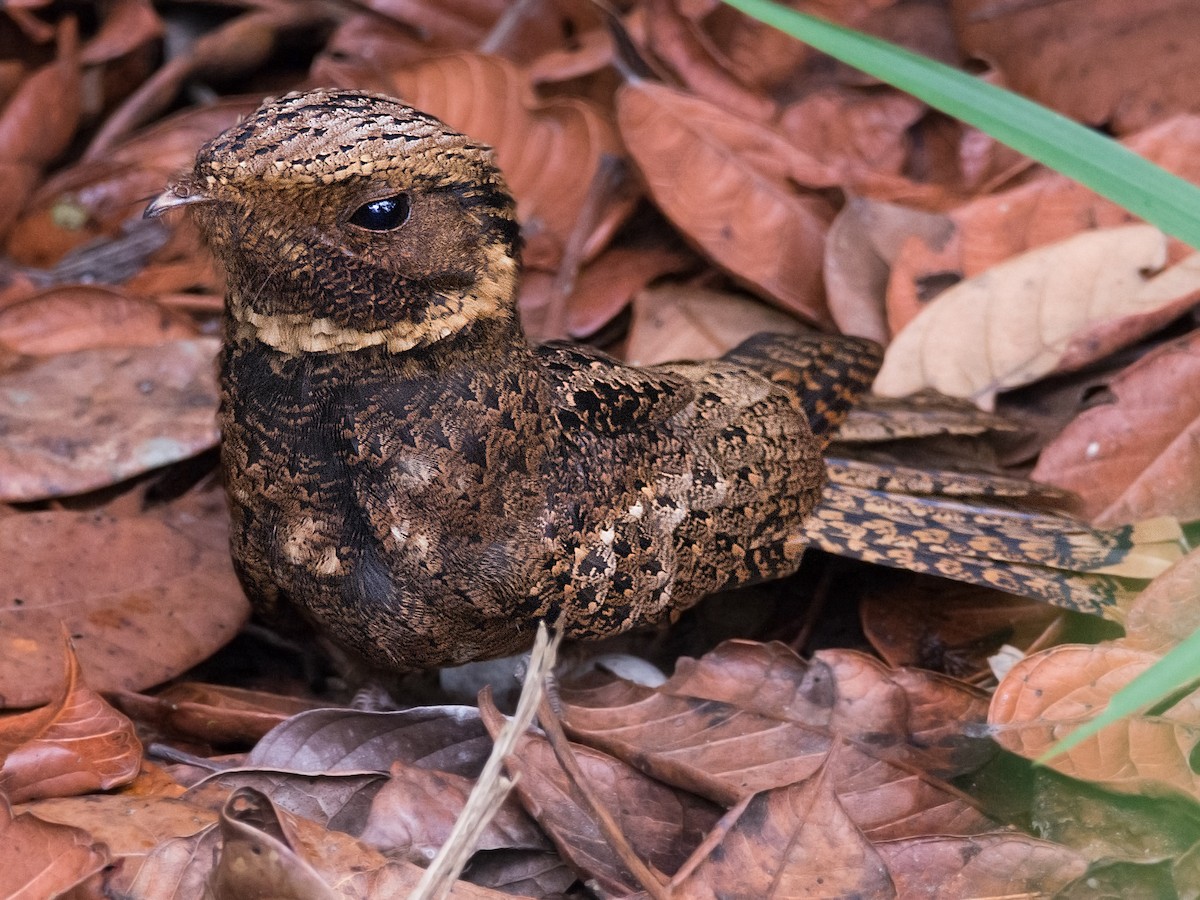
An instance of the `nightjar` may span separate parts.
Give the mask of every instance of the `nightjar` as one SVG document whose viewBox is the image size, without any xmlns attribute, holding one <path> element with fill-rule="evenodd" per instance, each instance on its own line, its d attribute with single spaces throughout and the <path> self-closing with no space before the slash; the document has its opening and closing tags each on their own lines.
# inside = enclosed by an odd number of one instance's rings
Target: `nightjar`
<svg viewBox="0 0 1200 900">
<path fill-rule="evenodd" d="M 325 632 L 377 665 L 401 670 L 452 664 L 519 651 L 531 642 L 539 618 L 577 638 L 596 638 L 667 619 L 710 592 L 786 575 L 797 569 L 805 540 L 799 524 L 819 500 L 826 472 L 821 453 L 829 434 L 873 377 L 880 357 L 876 345 L 849 337 L 757 335 L 718 360 L 632 368 L 598 351 L 564 343 L 530 346 L 516 313 L 519 237 L 514 203 L 487 147 L 388 97 L 353 91 L 313 90 L 273 100 L 199 150 L 193 172 L 181 177 L 146 210 L 149 216 L 185 204 L 228 275 L 221 368 L 222 455 L 233 519 L 232 546 L 236 567 L 251 596 L 263 607 L 299 607 Z"/>
</svg>

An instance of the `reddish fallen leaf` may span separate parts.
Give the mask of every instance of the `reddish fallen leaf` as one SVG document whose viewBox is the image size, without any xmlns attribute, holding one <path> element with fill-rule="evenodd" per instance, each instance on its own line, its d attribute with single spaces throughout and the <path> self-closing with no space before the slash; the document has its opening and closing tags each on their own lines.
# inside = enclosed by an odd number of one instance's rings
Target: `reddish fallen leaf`
<svg viewBox="0 0 1200 900">
<path fill-rule="evenodd" d="M 372 802 L 387 782 L 387 776 L 381 773 L 359 772 L 305 774 L 273 769 L 239 767 L 215 773 L 192 785 L 182 797 L 186 801 L 218 814 L 233 794 L 243 788 L 251 788 L 267 796 L 279 808 L 329 828 L 359 837 L 366 826 Z"/>
<path fill-rule="evenodd" d="M 15 261 L 28 266 L 50 267 L 69 250 L 105 236 L 115 237 L 129 219 L 139 217 L 148 197 L 156 195 L 173 175 L 191 167 L 199 146 L 253 109 L 257 100 L 233 98 L 179 112 L 127 138 L 100 159 L 80 161 L 60 171 L 41 184 L 7 239 L 7 254 Z M 176 231 L 194 231 L 184 216 L 172 223 Z M 198 239 L 192 239 L 192 247 L 199 247 Z"/>
<path fill-rule="evenodd" d="M 860 610 L 864 632 L 874 648 L 891 666 L 919 666 L 964 678 L 988 672 L 988 656 L 998 651 L 1003 643 L 1025 649 L 1066 613 L 1062 610 L 1029 598 L 1012 596 L 969 585 L 956 585 L 950 589 L 941 581 L 906 579 L 907 584 L 890 582 L 881 590 L 871 592 L 863 599 Z"/>
<path fill-rule="evenodd" d="M 6 436 L 0 451 L 0 501 L 22 501 L 82 493 L 194 455 L 216 445 L 218 435 L 216 422 L 217 386 L 213 360 L 217 344 L 213 338 L 197 338 L 145 347 L 92 349 L 46 358 L 0 376 L 0 428 Z"/>
<path fill-rule="evenodd" d="M 821 286 L 821 260 L 824 238 L 833 210 L 818 195 L 799 193 L 788 179 L 813 186 L 838 183 L 832 170 L 798 150 L 771 129 L 671 88 L 643 81 L 625 84 L 617 93 L 617 118 L 621 134 L 657 205 L 669 219 L 714 261 L 768 299 L 816 323 L 830 322 Z"/>
<path fill-rule="evenodd" d="M 898 191 L 911 184 L 903 175 L 909 156 L 909 129 L 926 111 L 925 105 L 911 96 L 898 92 L 868 92 L 832 86 L 811 92 L 788 107 L 780 117 L 780 128 L 796 146 L 816 159 L 828 161 L 836 170 L 845 189 L 854 194 L 872 196 L 874 191 L 888 187 Z M 907 188 L 916 194 L 916 185 Z"/>
<path fill-rule="evenodd" d="M 1088 870 L 1088 861 L 1078 853 L 1066 847 L 1019 834 L 988 834 L 968 837 L 948 836 L 927 836 L 877 843 L 874 848 L 888 866 L 899 897 L 943 896 L 948 897 L 998 897 L 1049 896 Z"/>
<path fill-rule="evenodd" d="M 104 16 L 99 29 L 84 45 L 81 52 L 81 63 L 85 66 L 95 66 L 115 60 L 160 37 L 163 31 L 163 22 L 147 0 L 117 0 L 104 11 Z"/>
<path fill-rule="evenodd" d="M 196 336 L 195 326 L 183 316 L 164 308 L 154 301 L 129 295 L 119 289 L 87 285 L 72 285 L 49 289 L 27 299 L 0 309 L 0 343 L 19 353 L 48 356 L 99 347 L 151 346 L 169 341 L 186 339 Z"/>
<path fill-rule="evenodd" d="M 289 717 L 303 711 L 316 708 L 322 704 L 300 698 L 220 685 L 185 682 L 176 684 L 153 696 L 124 691 L 114 692 L 113 700 L 122 711 L 141 722 L 150 723 L 172 734 L 217 745 L 253 743 Z"/>
<path fill-rule="evenodd" d="M 679 4 L 664 0 L 648 0 L 644 4 L 647 38 L 656 55 L 673 68 L 692 95 L 727 109 L 734 109 L 747 118 L 764 121 L 774 117 L 777 107 L 775 102 L 764 92 L 749 88 L 727 69 L 726 63 L 700 28 L 678 9 Z M 795 59 L 795 50 L 788 58 Z"/>
<path fill-rule="evenodd" d="M 608 324 L 651 282 L 664 275 L 681 271 L 693 264 L 694 257 L 685 252 L 664 247 L 622 247 L 607 248 L 581 271 L 567 300 L 566 330 L 572 337 L 583 338 L 595 334 Z"/>
<path fill-rule="evenodd" d="M 792 710 L 764 710 L 758 699 L 745 704 L 670 695 L 671 681 L 658 691 L 616 680 L 584 689 L 563 687 L 564 723 L 574 737 L 630 763 L 654 777 L 728 806 L 755 792 L 805 781 L 822 765 L 831 748 L 844 738 L 830 726 L 796 721 L 808 713 L 828 722 L 836 686 L 827 668 L 798 684 L 785 672 L 779 676 L 785 693 L 793 694 Z M 933 832 L 973 833 L 993 827 L 969 800 L 908 760 L 915 755 L 883 738 L 877 748 L 874 733 L 852 740 L 837 753 L 833 776 L 843 805 L 859 827 L 876 838 Z M 743 683 L 730 688 L 743 696 L 750 688 Z M 780 685 L 763 692 L 779 697 Z"/>
<path fill-rule="evenodd" d="M 113 860 L 124 859 L 123 865 L 129 865 L 130 858 L 143 857 L 161 842 L 170 838 L 191 836 L 211 826 L 216 820 L 216 813 L 196 804 L 176 798 L 156 797 L 132 797 L 125 792 L 39 800 L 22 807 L 43 821 L 85 829 L 93 838 L 106 846 Z"/>
<path fill-rule="evenodd" d="M 167 680 L 204 659 L 232 637 L 248 615 L 248 605 L 228 558 L 226 520 L 202 521 L 167 514 L 119 518 L 100 512 L 34 512 L 0 518 L 0 552 L 9 561 L 0 590 L 0 696 L 7 707 L 23 707 L 46 702 L 60 686 L 61 628 L 66 626 L 91 686 L 96 690 L 139 689 Z"/>
<path fill-rule="evenodd" d="M 841 807 L 828 767 L 823 765 L 804 783 L 757 794 L 721 822 L 722 839 L 698 864 L 672 883 L 682 896 L 712 898 L 735 896 L 770 898 L 837 897 L 888 898 L 897 896 L 883 860 Z"/>
<path fill-rule="evenodd" d="M 203 897 L 208 890 L 214 857 L 220 846 L 220 833 L 214 823 L 193 834 L 165 839 L 143 856 L 127 856 L 109 881 L 109 888 L 117 896 L 137 897 L 141 900 L 180 900 L 191 897 Z"/>
<path fill-rule="evenodd" d="M 915 669 L 891 669 L 868 655 L 848 650 L 820 650 L 811 661 L 803 661 L 794 651 L 779 643 L 763 644 L 751 641 L 726 641 L 698 660 L 680 658 L 674 676 L 660 688 L 664 693 L 729 702 L 752 712 L 820 727 L 881 749 L 907 744 L 939 777 L 950 777 L 974 770 L 992 754 L 985 744 L 962 737 L 962 726 L 967 723 L 982 724 L 986 719 L 987 695 L 956 680 Z M 953 711 L 951 728 L 933 710 Z"/>
<path fill-rule="evenodd" d="M 1200 518 L 1200 398 L 1194 388 L 1200 375 L 1200 332 L 1193 332 L 1152 352 L 1116 376 L 1107 387 L 1113 400 L 1083 411 L 1043 451 L 1031 477 L 1079 493 L 1083 514 L 1099 525 L 1114 525 L 1167 514 L 1185 521 Z"/>
<path fill-rule="evenodd" d="M 247 787 L 233 794 L 222 813 L 219 826 L 223 840 L 210 881 L 215 896 L 280 896 L 308 898 L 409 896 L 422 876 L 422 870 L 409 862 L 390 860 L 348 835 L 326 829 L 274 807 L 266 796 Z M 480 900 L 503 900 L 508 896 L 459 881 L 448 896 Z"/>
<path fill-rule="evenodd" d="M 64 678 L 58 697 L 45 708 L 0 718 L 0 794 L 15 802 L 51 797 L 68 796 L 109 789 L 128 783 L 136 776 L 142 757 L 142 748 L 131 721 L 112 707 L 82 680 L 78 660 L 68 645 Z"/>
<path fill-rule="evenodd" d="M 1102 0 L 1052 9 L 1037 5 L 1014 5 L 998 13 L 991 11 L 988 0 L 964 0 L 955 4 L 959 40 L 968 55 L 988 60 L 1002 72 L 1007 86 L 1085 124 L 1110 127 L 1118 134 L 1126 134 L 1178 112 L 1198 110 L 1193 62 L 1200 51 L 1200 17 L 1194 4 L 1179 0 L 1152 0 L 1134 5 L 1117 0 Z M 1107 62 L 1098 67 L 1092 64 L 1098 58 Z"/>
<path fill-rule="evenodd" d="M 88 833 L 79 828 L 45 822 L 28 812 L 14 817 L 8 801 L 0 794 L 0 895 L 16 898 L 36 898 L 61 896 L 103 869 L 110 859 L 103 845 L 95 843 Z"/>
<path fill-rule="evenodd" d="M 81 80 L 77 32 L 74 19 L 66 19 L 59 28 L 58 57 L 25 79 L 0 113 L 0 237 L 8 232 L 33 189 L 42 168 L 61 153 L 73 138 L 81 112 Z"/>
</svg>

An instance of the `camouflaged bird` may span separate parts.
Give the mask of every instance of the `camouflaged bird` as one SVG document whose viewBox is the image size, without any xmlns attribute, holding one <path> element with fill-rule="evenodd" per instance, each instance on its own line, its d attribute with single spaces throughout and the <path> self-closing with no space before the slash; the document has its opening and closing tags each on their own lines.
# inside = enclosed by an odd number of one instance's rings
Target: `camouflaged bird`
<svg viewBox="0 0 1200 900">
<path fill-rule="evenodd" d="M 516 311 L 519 235 L 512 198 L 488 148 L 387 97 L 350 91 L 318 90 L 275 99 L 200 149 L 194 168 L 149 206 L 147 216 L 186 203 L 227 275 L 221 418 L 236 567 L 252 596 L 264 604 L 295 603 L 336 639 L 380 665 L 398 670 L 462 663 L 528 647 L 540 618 L 578 638 L 598 638 L 667 619 L 710 592 L 789 574 L 797 568 L 805 540 L 798 526 L 820 497 L 824 477 L 822 445 L 879 366 L 876 345 L 851 338 L 755 336 L 719 360 L 633 368 L 595 350 L 559 343 L 529 346 Z"/>
</svg>

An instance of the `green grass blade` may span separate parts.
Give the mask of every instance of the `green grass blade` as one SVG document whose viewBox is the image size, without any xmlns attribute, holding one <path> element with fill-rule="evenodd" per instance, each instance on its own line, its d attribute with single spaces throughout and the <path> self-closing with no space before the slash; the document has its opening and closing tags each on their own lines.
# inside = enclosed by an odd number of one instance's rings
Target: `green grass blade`
<svg viewBox="0 0 1200 900">
<path fill-rule="evenodd" d="M 1077 728 L 1034 761 L 1043 765 L 1050 759 L 1071 749 L 1106 726 L 1153 704 L 1197 678 L 1197 660 L 1200 656 L 1200 630 L 1197 630 L 1114 695 L 1103 712 L 1095 718 Z"/>
<path fill-rule="evenodd" d="M 724 0 L 727 4 L 893 86 L 913 95 L 932 107 L 976 127 L 1005 144 L 1092 189 L 1169 234 L 1200 249 L 1200 189 L 1162 169 L 1106 137 L 1025 98 L 887 42 L 765 0 Z"/>
</svg>

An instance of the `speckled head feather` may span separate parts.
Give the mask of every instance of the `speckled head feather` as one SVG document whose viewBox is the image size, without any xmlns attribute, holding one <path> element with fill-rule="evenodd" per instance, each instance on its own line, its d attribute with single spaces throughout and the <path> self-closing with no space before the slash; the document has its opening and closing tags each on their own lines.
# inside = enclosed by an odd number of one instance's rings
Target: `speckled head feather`
<svg viewBox="0 0 1200 900">
<path fill-rule="evenodd" d="M 194 172 L 198 180 L 212 176 L 223 182 L 234 184 L 252 179 L 289 184 L 327 184 L 363 177 L 395 175 L 404 180 L 438 185 L 461 181 L 464 174 L 482 183 L 504 184 L 488 147 L 452 130 L 435 118 L 382 95 L 352 91 L 325 89 L 293 93 L 265 103 L 251 116 L 212 140 L 199 152 Z"/>
<path fill-rule="evenodd" d="M 514 323 L 519 236 L 514 202 L 488 148 L 458 133 L 432 117 L 384 96 L 350 91 L 314 90 L 267 101 L 249 117 L 200 149 L 192 174 L 180 178 L 151 209 L 152 214 L 177 204 L 190 203 L 204 238 L 227 269 L 229 327 L 287 354 L 343 352 L 381 346 L 396 354 L 461 335 L 482 324 Z M 362 215 L 385 203 L 395 219 L 380 224 Z"/>
</svg>

